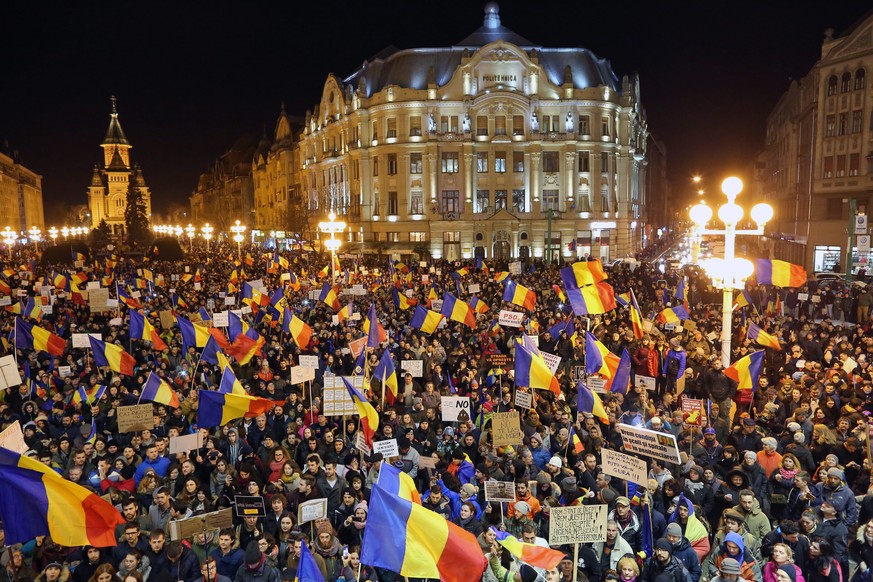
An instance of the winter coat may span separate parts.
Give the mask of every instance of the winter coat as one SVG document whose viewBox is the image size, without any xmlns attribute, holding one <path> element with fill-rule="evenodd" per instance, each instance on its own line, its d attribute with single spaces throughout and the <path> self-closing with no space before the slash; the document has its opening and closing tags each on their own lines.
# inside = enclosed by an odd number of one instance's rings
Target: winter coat
<svg viewBox="0 0 873 582">
<path fill-rule="evenodd" d="M 842 482 L 837 488 L 832 490 L 823 483 L 819 483 L 818 485 L 822 500 L 826 500 L 834 506 L 840 516 L 848 527 L 855 525 L 858 521 L 859 512 L 856 500 L 852 491 Z"/>
<path fill-rule="evenodd" d="M 766 534 L 770 532 L 772 528 L 768 516 L 762 512 L 760 504 L 756 499 L 752 510 L 748 513 L 744 511 L 739 503 L 732 509 L 745 517 L 745 528 L 757 539 L 762 540 Z"/>
<path fill-rule="evenodd" d="M 234 582 L 281 582 L 282 576 L 279 569 L 268 565 L 265 559 L 260 567 L 252 571 L 245 565 L 239 569 L 234 578 Z"/>
<path fill-rule="evenodd" d="M 779 582 L 775 572 L 777 568 L 776 563 L 772 561 L 768 561 L 764 568 L 763 575 L 763 582 Z M 795 582 L 806 582 L 800 568 L 794 565 L 796 574 Z"/>
<path fill-rule="evenodd" d="M 698 580 L 701 573 L 701 565 L 698 557 L 687 538 L 683 537 L 678 544 L 673 545 L 673 556 L 681 561 L 691 576 L 693 580 Z"/>
<path fill-rule="evenodd" d="M 672 555 L 669 562 L 664 567 L 653 557 L 648 558 L 645 562 L 642 570 L 638 579 L 639 582 L 654 582 L 661 574 L 666 574 L 672 582 L 697 582 L 690 574 L 679 559 Z"/>
</svg>

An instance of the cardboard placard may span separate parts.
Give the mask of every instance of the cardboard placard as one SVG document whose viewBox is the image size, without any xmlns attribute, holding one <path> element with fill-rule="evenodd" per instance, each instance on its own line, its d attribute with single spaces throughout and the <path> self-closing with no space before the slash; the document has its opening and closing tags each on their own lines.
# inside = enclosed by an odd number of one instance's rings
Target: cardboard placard
<svg viewBox="0 0 873 582">
<path fill-rule="evenodd" d="M 546 364 L 553 375 L 555 374 L 559 366 L 561 361 L 561 357 L 556 355 L 545 352 L 541 352 L 541 355 Z"/>
<path fill-rule="evenodd" d="M 443 396 L 441 399 L 441 404 L 442 420 L 450 422 L 465 421 L 470 420 L 470 397 Z"/>
<path fill-rule="evenodd" d="M 513 365 L 513 360 L 511 356 L 507 354 L 491 354 L 484 357 L 490 368 L 499 367 L 507 367 Z"/>
<path fill-rule="evenodd" d="M 229 326 L 229 311 L 223 311 L 221 312 L 214 312 L 212 316 L 213 327 L 220 327 L 224 328 Z"/>
<path fill-rule="evenodd" d="M 291 368 L 290 383 L 294 385 L 309 381 L 313 381 L 315 377 L 315 369 L 301 366 L 295 366 Z"/>
<path fill-rule="evenodd" d="M 196 433 L 170 438 L 169 449 L 170 454 L 177 454 L 200 448 L 201 444 L 200 431 L 196 432 Z"/>
<path fill-rule="evenodd" d="M 87 333 L 72 333 L 72 347 L 75 348 L 90 349 L 91 345 L 90 343 L 89 336 L 90 336 L 99 341 L 102 341 L 102 334 L 96 333 L 89 334 Z"/>
<path fill-rule="evenodd" d="M 180 520 L 175 519 L 168 522 L 170 538 L 175 541 L 190 538 L 205 531 L 212 532 L 233 526 L 233 516 L 231 508 L 227 508 L 216 511 Z"/>
<path fill-rule="evenodd" d="M 299 355 L 299 366 L 304 367 L 315 369 L 319 369 L 319 361 L 318 356 L 310 355 Z"/>
<path fill-rule="evenodd" d="M 648 376 L 637 375 L 635 381 L 635 386 L 641 386 L 648 391 L 656 391 L 656 378 Z"/>
<path fill-rule="evenodd" d="M 160 323 L 163 330 L 171 329 L 175 326 L 176 322 L 175 316 L 171 310 L 163 310 L 159 312 Z"/>
<path fill-rule="evenodd" d="M 248 496 L 236 495 L 234 498 L 235 514 L 239 517 L 255 516 L 262 517 L 266 517 L 266 510 L 263 496 Z"/>
<path fill-rule="evenodd" d="M 501 310 L 499 313 L 498 322 L 499 325 L 509 327 L 520 328 L 525 317 L 524 313 L 505 310 Z"/>
<path fill-rule="evenodd" d="M 800 293 L 797 295 L 797 299 L 800 301 L 806 301 L 810 298 L 809 297 L 808 293 Z"/>
<path fill-rule="evenodd" d="M 102 288 L 99 281 L 89 281 L 88 283 L 87 281 L 86 289 L 90 291 L 93 290 Z"/>
<path fill-rule="evenodd" d="M 368 338 L 366 336 L 351 341 L 348 346 L 350 350 L 353 357 L 357 358 L 366 347 Z"/>
<path fill-rule="evenodd" d="M 150 430 L 154 428 L 153 406 L 151 403 L 125 406 L 120 406 L 116 409 L 118 428 L 119 433 L 133 432 L 144 430 Z"/>
<path fill-rule="evenodd" d="M 587 506 L 556 507 L 551 509 L 550 518 L 549 545 L 556 546 L 567 544 L 585 543 L 602 541 L 606 539 L 607 506 L 599 504 Z"/>
<path fill-rule="evenodd" d="M 234 306 L 236 303 L 235 296 L 225 296 L 224 299 L 224 305 L 227 306 Z"/>
<path fill-rule="evenodd" d="M 0 433 L 0 447 L 11 450 L 20 454 L 24 454 L 29 448 L 24 440 L 22 429 L 19 421 L 16 420 Z"/>
<path fill-rule="evenodd" d="M 510 274 L 515 275 L 521 275 L 522 269 L 522 265 L 520 261 L 512 262 L 508 265 Z"/>
<path fill-rule="evenodd" d="M 470 284 L 468 287 L 467 291 L 471 294 L 480 292 L 480 285 L 478 284 Z"/>
<path fill-rule="evenodd" d="M 432 457 L 426 456 L 421 456 L 418 463 L 419 469 L 435 469 L 436 467 L 437 460 Z"/>
<path fill-rule="evenodd" d="M 485 500 L 491 502 L 496 502 L 515 503 L 516 498 L 514 482 L 490 480 L 484 483 L 485 491 Z"/>
<path fill-rule="evenodd" d="M 681 408 L 684 418 L 684 423 L 693 426 L 699 426 L 701 425 L 704 409 L 703 404 L 703 400 L 697 399 L 683 398 Z"/>
<path fill-rule="evenodd" d="M 59 377 L 63 379 L 64 378 L 71 377 L 72 375 L 72 370 L 71 366 L 59 366 L 58 369 Z"/>
<path fill-rule="evenodd" d="M 517 412 L 514 411 L 510 412 L 494 412 L 492 418 L 492 435 L 494 447 L 509 446 L 515 446 L 521 444 L 523 437 L 520 427 L 520 418 Z"/>
<path fill-rule="evenodd" d="M 399 456 L 399 449 L 397 443 L 397 439 L 393 438 L 388 440 L 376 441 L 373 444 L 373 452 L 382 454 L 384 459 L 388 459 L 392 457 Z"/>
<path fill-rule="evenodd" d="M 589 376 L 586 382 L 587 386 L 594 392 L 605 393 L 605 387 L 606 379 L 602 377 L 598 376 Z"/>
<path fill-rule="evenodd" d="M 601 469 L 605 474 L 625 480 L 633 483 L 642 484 L 647 483 L 648 475 L 647 463 L 641 459 L 631 455 L 627 455 L 604 447 L 601 451 L 602 459 Z"/>
<path fill-rule="evenodd" d="M 1 298 L 0 299 L 0 306 L 10 306 L 12 302 L 11 297 L 9 296 L 5 296 Z"/>
<path fill-rule="evenodd" d="M 431 309 L 432 311 L 441 312 L 442 307 L 443 303 L 443 300 L 436 300 L 436 299 L 431 301 Z"/>
<path fill-rule="evenodd" d="M 113 309 L 108 306 L 109 294 L 109 290 L 104 288 L 99 289 L 94 289 L 89 291 L 89 305 L 91 313 L 98 313 L 110 311 Z"/>
<path fill-rule="evenodd" d="M 680 459 L 675 436 L 671 434 L 659 432 L 639 427 L 635 427 L 621 423 L 616 426 L 623 439 L 624 449 L 628 453 L 640 455 L 661 460 L 667 463 L 680 464 Z"/>
<path fill-rule="evenodd" d="M 327 514 L 327 498 L 319 498 L 301 503 L 298 507 L 298 524 L 302 525 L 309 522 L 324 519 Z"/>
<path fill-rule="evenodd" d="M 423 360 L 401 360 L 401 370 L 403 370 L 410 373 L 413 378 L 419 378 L 423 377 Z"/>
<path fill-rule="evenodd" d="M 14 356 L 10 355 L 0 357 L 0 389 L 4 389 L 20 385 L 22 381 Z"/>
<path fill-rule="evenodd" d="M 522 391 L 517 389 L 515 395 L 515 406 L 519 408 L 530 410 L 532 406 L 532 396 L 530 393 Z"/>
</svg>

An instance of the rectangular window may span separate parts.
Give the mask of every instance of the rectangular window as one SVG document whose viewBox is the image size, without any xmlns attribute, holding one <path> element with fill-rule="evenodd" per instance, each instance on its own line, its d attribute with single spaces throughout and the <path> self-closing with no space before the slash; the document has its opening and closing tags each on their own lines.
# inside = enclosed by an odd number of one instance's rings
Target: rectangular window
<svg viewBox="0 0 873 582">
<path fill-rule="evenodd" d="M 495 173 L 506 173 L 506 151 L 499 151 L 495 153 Z"/>
<path fill-rule="evenodd" d="M 833 177 L 834 171 L 834 160 L 833 156 L 826 156 L 823 161 L 823 178 L 829 178 Z"/>
<path fill-rule="evenodd" d="M 506 117 L 503 115 L 496 115 L 495 118 L 495 135 L 506 135 Z"/>
<path fill-rule="evenodd" d="M 526 212 L 525 197 L 525 189 L 517 189 L 513 191 L 513 211 L 522 213 Z"/>
<path fill-rule="evenodd" d="M 843 209 L 843 203 L 841 198 L 833 198 L 827 200 L 827 220 L 838 220 L 842 219 Z"/>
<path fill-rule="evenodd" d="M 380 197 L 378 192 L 373 193 L 373 216 L 381 216 L 381 210 Z"/>
<path fill-rule="evenodd" d="M 396 175 L 398 170 L 397 165 L 397 154 L 387 154 L 387 171 L 388 175 Z"/>
<path fill-rule="evenodd" d="M 352 164 L 352 176 L 354 180 L 356 180 L 360 179 L 360 162 L 361 161 L 357 160 Z"/>
<path fill-rule="evenodd" d="M 558 152 L 552 151 L 547 151 L 542 154 L 543 171 L 551 173 L 558 172 L 559 170 L 559 163 Z"/>
<path fill-rule="evenodd" d="M 490 190 L 477 190 L 477 206 L 479 212 L 483 212 L 490 211 Z"/>
<path fill-rule="evenodd" d="M 449 131 L 449 117 L 447 116 L 441 116 L 440 119 L 440 132 L 443 133 L 448 133 Z"/>
<path fill-rule="evenodd" d="M 609 212 L 609 188 L 607 184 L 603 184 L 601 188 L 600 197 L 600 208 L 602 212 Z"/>
<path fill-rule="evenodd" d="M 375 120 L 374 122 L 372 122 L 372 135 L 371 139 L 374 140 L 378 140 L 378 124 Z"/>
<path fill-rule="evenodd" d="M 602 174 L 609 173 L 609 154 L 605 152 L 601 152 L 601 167 L 600 169 Z"/>
<path fill-rule="evenodd" d="M 543 190 L 542 206 L 541 207 L 544 212 L 549 210 L 556 211 L 558 210 L 558 190 Z"/>
<path fill-rule="evenodd" d="M 825 132 L 825 137 L 831 137 L 835 135 L 836 118 L 835 115 L 826 115 Z"/>
<path fill-rule="evenodd" d="M 607 116 L 603 116 L 601 124 L 601 135 L 604 137 L 610 137 L 610 118 Z"/>
<path fill-rule="evenodd" d="M 590 117 L 587 115 L 580 115 L 578 118 L 578 131 L 580 135 L 590 135 Z"/>
<path fill-rule="evenodd" d="M 388 243 L 389 242 L 400 242 L 400 233 L 398 232 L 387 232 L 386 234 Z"/>
<path fill-rule="evenodd" d="M 577 210 L 580 212 L 591 212 L 590 203 L 590 198 L 588 194 L 584 194 L 579 196 L 577 203 Z"/>
<path fill-rule="evenodd" d="M 848 113 L 839 113 L 838 131 L 838 135 L 846 135 L 848 128 Z"/>
<path fill-rule="evenodd" d="M 372 175 L 377 178 L 379 174 L 379 160 L 378 156 L 374 156 L 373 159 L 373 171 Z"/>
<path fill-rule="evenodd" d="M 513 171 L 517 173 L 524 172 L 524 151 L 513 151 Z"/>
<path fill-rule="evenodd" d="M 488 136 L 488 116 L 477 116 L 476 124 L 477 128 L 476 131 L 479 136 Z"/>
<path fill-rule="evenodd" d="M 410 116 L 410 136 L 422 136 L 422 125 L 420 116 Z"/>
<path fill-rule="evenodd" d="M 513 135 L 524 135 L 524 116 L 520 115 L 513 115 Z"/>
<path fill-rule="evenodd" d="M 442 152 L 441 157 L 441 169 L 442 173 L 457 173 L 459 169 L 459 156 L 458 152 Z"/>
<path fill-rule="evenodd" d="M 410 156 L 410 174 L 422 174 L 422 153 L 411 153 Z"/>
<path fill-rule="evenodd" d="M 409 232 L 409 242 L 427 242 L 427 232 Z"/>
<path fill-rule="evenodd" d="M 375 242 L 379 242 L 383 237 L 382 238 L 382 233 L 376 232 L 374 230 L 373 235 L 373 241 Z"/>
<path fill-rule="evenodd" d="M 488 173 L 488 152 L 477 152 L 477 173 Z"/>
<path fill-rule="evenodd" d="M 460 242 L 461 240 L 460 231 L 448 231 L 443 233 L 443 238 L 444 242 Z"/>
<path fill-rule="evenodd" d="M 507 190 L 495 190 L 495 210 L 506 209 L 507 199 Z"/>
<path fill-rule="evenodd" d="M 397 138 L 396 118 L 388 118 L 387 123 L 387 128 L 388 126 L 386 137 L 389 138 Z"/>
<path fill-rule="evenodd" d="M 852 133 L 860 133 L 862 130 L 862 111 L 854 111 L 852 115 Z"/>
<path fill-rule="evenodd" d="M 389 191 L 388 196 L 388 216 L 398 216 L 398 192 Z"/>
<path fill-rule="evenodd" d="M 583 151 L 578 153 L 578 172 L 590 172 L 590 159 L 589 152 Z"/>
<path fill-rule="evenodd" d="M 836 176 L 841 177 L 845 176 L 847 159 L 846 155 L 838 155 L 836 158 Z"/>
<path fill-rule="evenodd" d="M 859 172 L 860 164 L 860 154 L 854 153 L 849 155 L 849 167 L 848 176 L 858 176 Z"/>
<path fill-rule="evenodd" d="M 424 209 L 423 196 L 421 191 L 412 191 L 410 194 L 410 214 L 415 215 L 424 215 Z"/>
<path fill-rule="evenodd" d="M 441 204 L 441 210 L 443 214 L 453 213 L 457 216 L 460 212 L 460 205 L 459 190 L 453 190 L 451 191 L 442 191 Z"/>
</svg>

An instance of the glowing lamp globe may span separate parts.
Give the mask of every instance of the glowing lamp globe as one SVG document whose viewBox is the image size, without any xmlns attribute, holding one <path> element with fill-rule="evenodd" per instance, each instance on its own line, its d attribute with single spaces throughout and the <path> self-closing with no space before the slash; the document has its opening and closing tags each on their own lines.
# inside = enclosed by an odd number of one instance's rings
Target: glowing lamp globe
<svg viewBox="0 0 873 582">
<path fill-rule="evenodd" d="M 699 226 L 704 226 L 711 220 L 713 213 L 711 208 L 705 204 L 696 204 L 690 210 L 689 215 L 692 221 Z"/>
<path fill-rule="evenodd" d="M 774 213 L 773 208 L 768 204 L 764 203 L 760 203 L 751 208 L 751 217 L 756 224 L 762 225 L 768 223 L 773 217 Z"/>
<path fill-rule="evenodd" d="M 728 177 L 722 182 L 721 187 L 723 193 L 728 196 L 729 199 L 732 199 L 738 195 L 743 189 L 743 184 L 742 180 L 736 177 Z"/>
</svg>

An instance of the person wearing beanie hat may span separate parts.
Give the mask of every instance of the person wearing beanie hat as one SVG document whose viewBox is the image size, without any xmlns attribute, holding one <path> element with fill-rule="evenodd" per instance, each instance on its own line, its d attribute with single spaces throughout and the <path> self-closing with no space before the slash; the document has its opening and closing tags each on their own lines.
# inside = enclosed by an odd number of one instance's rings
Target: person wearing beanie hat
<svg viewBox="0 0 873 582">
<path fill-rule="evenodd" d="M 671 522 L 667 527 L 665 535 L 666 539 L 670 542 L 672 555 L 682 563 L 688 571 L 693 580 L 699 580 L 701 572 L 700 560 L 687 538 L 685 538 L 680 524 L 676 522 Z"/>
<path fill-rule="evenodd" d="M 821 485 L 821 497 L 823 501 L 828 501 L 836 510 L 839 517 L 844 520 L 847 527 L 851 528 L 858 523 L 859 509 L 853 492 L 845 483 L 845 477 L 843 471 L 835 466 L 828 469 L 825 480 Z"/>
<path fill-rule="evenodd" d="M 446 471 L 457 477 L 461 484 L 471 483 L 475 483 L 475 468 L 471 461 L 467 460 L 464 451 L 457 447 L 451 454 L 451 461 Z"/>
<path fill-rule="evenodd" d="M 779 567 L 776 571 L 776 578 L 777 582 L 796 582 L 797 578 L 797 574 L 796 567 L 791 564 L 786 564 Z"/>
<path fill-rule="evenodd" d="M 756 453 L 762 449 L 762 442 L 761 444 L 762 435 L 758 432 L 755 420 L 743 413 L 740 430 L 735 429 L 728 439 L 727 443 L 734 446 L 739 451 L 751 451 Z"/>
<path fill-rule="evenodd" d="M 666 576 L 671 582 L 693 582 L 690 574 L 684 566 L 681 561 L 673 556 L 673 547 L 669 540 L 662 537 L 655 541 L 653 555 L 647 558 L 644 563 L 640 575 L 639 580 L 647 582 L 654 582 L 662 576 Z"/>
</svg>

